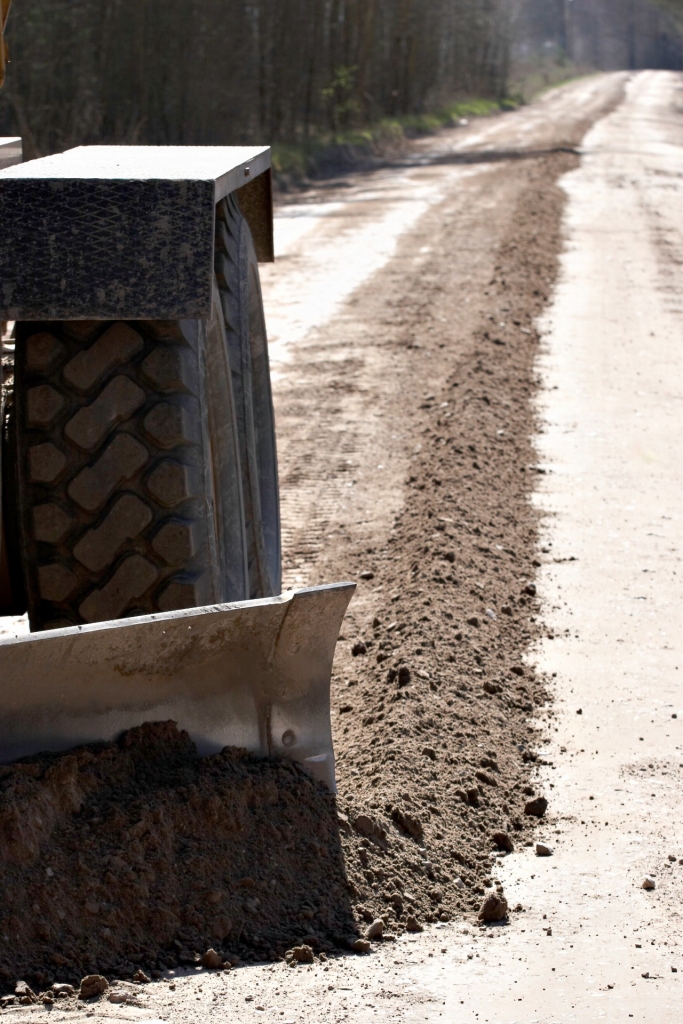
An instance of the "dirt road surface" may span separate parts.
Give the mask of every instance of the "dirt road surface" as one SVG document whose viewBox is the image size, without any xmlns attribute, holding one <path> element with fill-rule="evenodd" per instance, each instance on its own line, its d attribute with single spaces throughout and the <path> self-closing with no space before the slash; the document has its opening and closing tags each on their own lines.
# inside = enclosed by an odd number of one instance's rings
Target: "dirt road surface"
<svg viewBox="0 0 683 1024">
<path fill-rule="evenodd" d="M 344 956 L 293 969 L 280 962 L 216 973 L 176 970 L 154 985 L 124 984 L 130 1001 L 50 1009 L 10 1006 L 4 1016 L 37 1020 L 104 1018 L 137 1021 L 333 1022 L 386 1020 L 550 1024 L 680 1019 L 680 891 L 683 868 L 680 785 L 683 763 L 680 694 L 680 439 L 683 181 L 682 79 L 671 73 L 591 77 L 562 87 L 528 108 L 425 139 L 401 165 L 347 177 L 280 207 L 276 223 L 278 262 L 263 275 L 275 381 L 287 586 L 357 577 L 360 586 L 340 641 L 333 691 L 340 809 L 380 815 L 384 805 L 417 807 L 443 894 L 431 915 L 419 907 L 426 930 L 374 945 L 371 956 Z M 483 862 L 484 887 L 504 890 L 511 909 L 508 923 L 481 928 L 473 916 L 480 877 L 471 869 L 473 900 L 458 902 L 457 879 L 441 846 L 456 845 L 458 822 L 485 833 L 493 819 L 460 806 L 457 752 L 473 747 L 489 759 L 486 805 L 515 836 L 515 851 Z M 347 868 L 359 908 L 374 916 L 381 902 L 383 873 L 350 845 Z M 517 816 L 525 782 L 551 802 L 534 833 Z M 411 667 L 414 704 L 388 697 L 385 671 Z M 552 856 L 535 855 L 537 840 L 552 847 Z M 415 881 L 433 873 L 424 856 Z"/>
</svg>

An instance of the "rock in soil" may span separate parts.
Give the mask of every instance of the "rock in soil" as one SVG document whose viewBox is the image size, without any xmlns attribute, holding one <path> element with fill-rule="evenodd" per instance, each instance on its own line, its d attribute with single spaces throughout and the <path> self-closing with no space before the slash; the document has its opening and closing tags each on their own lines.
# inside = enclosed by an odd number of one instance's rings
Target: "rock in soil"
<svg viewBox="0 0 683 1024">
<path fill-rule="evenodd" d="M 651 876 L 646 876 L 642 883 L 642 888 L 646 890 L 654 890 L 656 886 L 655 880 Z"/>
<path fill-rule="evenodd" d="M 14 994 L 22 1004 L 26 1005 L 38 1002 L 38 998 L 36 994 L 26 982 L 22 980 L 16 982 L 14 990 Z"/>
<path fill-rule="evenodd" d="M 380 918 L 373 921 L 366 930 L 365 937 L 369 940 L 375 940 L 380 938 L 383 936 L 384 926 L 384 921 Z"/>
<path fill-rule="evenodd" d="M 553 855 L 553 849 L 548 845 L 544 843 L 538 842 L 535 849 L 536 855 L 540 857 L 547 857 Z"/>
<path fill-rule="evenodd" d="M 106 978 L 98 974 L 94 974 L 84 977 L 81 981 L 79 995 L 79 999 L 84 1000 L 89 999 L 100 995 L 104 993 L 108 987 L 108 982 Z"/>
<path fill-rule="evenodd" d="M 497 831 L 493 833 L 492 838 L 493 843 L 501 850 L 510 853 L 514 852 L 514 845 L 511 837 L 507 832 Z"/>
<path fill-rule="evenodd" d="M 300 963 L 313 963 L 315 958 L 313 949 L 310 945 L 304 944 L 300 946 L 296 946 L 291 950 L 291 954 L 288 958 Z"/>
<path fill-rule="evenodd" d="M 220 969 L 223 965 L 223 957 L 212 948 L 210 948 L 201 956 L 201 965 L 209 969 Z"/>
<path fill-rule="evenodd" d="M 525 804 L 524 813 L 529 816 L 534 816 L 539 818 L 544 816 L 547 809 L 548 803 L 547 798 L 540 796 L 529 801 Z"/>
<path fill-rule="evenodd" d="M 495 922 L 503 920 L 507 917 L 508 911 L 508 905 L 505 897 L 497 893 L 490 893 L 484 900 L 478 914 L 479 920 L 483 922 Z"/>
</svg>

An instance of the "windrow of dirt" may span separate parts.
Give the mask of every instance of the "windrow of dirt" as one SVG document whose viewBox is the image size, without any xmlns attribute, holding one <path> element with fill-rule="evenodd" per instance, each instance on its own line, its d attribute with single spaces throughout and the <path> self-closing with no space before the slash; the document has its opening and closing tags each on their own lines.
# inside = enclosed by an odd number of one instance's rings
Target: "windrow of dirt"
<svg viewBox="0 0 683 1024">
<path fill-rule="evenodd" d="M 389 932 L 411 927 L 478 911 L 486 893 L 503 890 L 496 880 L 495 859 L 530 839 L 544 800 L 530 779 L 539 738 L 530 718 L 547 700 L 544 684 L 523 659 L 538 630 L 534 578 L 537 565 L 537 516 L 529 499 L 537 467 L 533 446 L 534 363 L 538 342 L 534 319 L 541 313 L 556 273 L 563 194 L 556 184 L 557 177 L 575 165 L 576 157 L 565 152 L 531 163 L 485 290 L 484 312 L 458 359 L 452 359 L 450 322 L 429 313 L 445 309 L 442 277 L 436 269 L 431 286 L 408 294 L 395 310 L 397 343 L 425 351 L 431 380 L 441 378 L 441 385 L 415 398 L 413 446 L 404 504 L 385 543 L 353 552 L 356 573 L 366 591 L 365 614 L 346 621 L 335 677 L 341 807 L 350 823 L 343 835 L 344 856 L 359 924 L 382 917 Z"/>
</svg>

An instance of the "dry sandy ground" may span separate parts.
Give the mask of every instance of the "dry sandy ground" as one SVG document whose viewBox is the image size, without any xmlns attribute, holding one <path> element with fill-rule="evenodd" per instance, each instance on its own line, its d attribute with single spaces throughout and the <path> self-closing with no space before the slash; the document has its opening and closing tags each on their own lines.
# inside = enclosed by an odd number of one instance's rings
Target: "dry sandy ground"
<svg viewBox="0 0 683 1024">
<path fill-rule="evenodd" d="M 386 540 L 411 500 L 406 475 L 420 479 L 421 441 L 404 424 L 403 401 L 411 386 L 427 401 L 454 371 L 439 354 L 443 331 L 462 337 L 500 300 L 494 262 L 524 190 L 534 186 L 534 169 L 598 118 L 583 144 L 581 164 L 563 179 L 569 195 L 559 281 L 544 317 L 538 410 L 537 505 L 543 515 L 537 578 L 543 610 L 527 656 L 556 688 L 552 712 L 532 723 L 545 764 L 538 768 L 538 784 L 551 798 L 551 812 L 540 828 L 555 854 L 541 859 L 525 846 L 495 865 L 511 905 L 522 904 L 508 925 L 482 929 L 459 918 L 381 946 L 369 957 L 347 957 L 293 970 L 280 963 L 175 980 L 138 988 L 135 1004 L 104 1004 L 62 1011 L 12 1007 L 3 1013 L 35 1020 L 114 1017 L 122 1020 L 315 1022 L 389 1020 L 557 1024 L 567 1021 L 677 1021 L 680 966 L 681 747 L 675 643 L 680 593 L 678 506 L 681 442 L 675 417 L 680 394 L 682 163 L 681 78 L 664 73 L 643 73 L 628 80 L 625 99 L 609 114 L 626 76 L 605 76 L 567 85 L 526 110 L 426 141 L 410 164 L 336 185 L 322 203 L 319 192 L 280 210 L 283 261 L 264 276 L 276 376 L 288 583 L 327 580 L 348 561 L 355 572 Z M 357 598 L 348 629 L 368 633 L 369 619 L 390 599 L 381 570 Z M 430 320 L 401 302 L 410 283 L 429 302 Z M 348 683 L 354 662 L 342 643 L 335 687 Z M 456 231 L 459 244 L 443 270 L 444 238 Z M 352 788 L 353 763 L 340 765 L 340 793 Z M 387 334 L 406 336 L 407 345 L 381 345 Z M 646 872 L 656 880 L 653 892 L 640 888 Z M 337 748 L 349 749 L 337 721 Z"/>
</svg>

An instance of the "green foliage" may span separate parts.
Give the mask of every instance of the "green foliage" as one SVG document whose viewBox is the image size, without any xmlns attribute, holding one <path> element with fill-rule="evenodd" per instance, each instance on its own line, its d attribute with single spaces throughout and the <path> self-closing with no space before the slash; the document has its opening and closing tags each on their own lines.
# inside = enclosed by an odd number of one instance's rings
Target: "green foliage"
<svg viewBox="0 0 683 1024">
<path fill-rule="evenodd" d="M 562 59 L 562 62 L 550 61 L 539 61 L 529 62 L 524 65 L 513 67 L 510 79 L 510 94 L 514 103 L 521 105 L 530 102 L 534 99 L 550 89 L 584 76 L 595 73 L 594 69 L 581 66 Z"/>
<path fill-rule="evenodd" d="M 358 66 L 339 65 L 334 71 L 329 85 L 321 90 L 321 96 L 327 107 L 330 124 L 336 129 L 350 122 L 354 116 L 360 112 L 361 106 L 356 94 L 356 81 Z"/>
<path fill-rule="evenodd" d="M 327 166 L 336 166 L 345 162 L 352 164 L 369 157 L 385 156 L 399 151 L 408 139 L 420 135 L 432 134 L 445 127 L 453 126 L 463 119 L 488 116 L 517 108 L 521 102 L 510 98 L 495 101 L 484 98 L 472 98 L 457 102 L 436 113 L 383 119 L 365 128 L 334 132 L 321 132 L 303 144 L 273 145 L 273 166 L 276 174 L 282 179 L 300 180 L 309 176 L 314 176 Z"/>
</svg>

